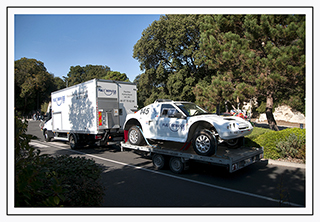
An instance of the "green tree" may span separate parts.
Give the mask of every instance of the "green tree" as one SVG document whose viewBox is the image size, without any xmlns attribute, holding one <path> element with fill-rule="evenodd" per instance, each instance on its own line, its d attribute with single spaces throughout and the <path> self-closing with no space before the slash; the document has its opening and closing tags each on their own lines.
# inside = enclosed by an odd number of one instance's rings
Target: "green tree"
<svg viewBox="0 0 320 222">
<path fill-rule="evenodd" d="M 62 89 L 66 87 L 66 83 L 63 81 L 65 80 L 63 80 L 59 77 L 54 77 L 54 80 L 55 88 L 58 90 Z"/>
<path fill-rule="evenodd" d="M 194 89 L 197 98 L 203 106 L 210 107 L 211 111 L 215 105 L 219 111 L 220 104 L 227 100 L 235 102 L 240 99 L 242 101 L 253 96 L 254 92 L 254 88 L 247 80 L 247 76 L 242 72 L 245 68 L 245 62 L 250 56 L 250 51 L 248 46 L 248 42 L 243 36 L 243 32 L 241 28 L 243 25 L 244 16 L 240 15 L 210 15 L 206 16 L 203 16 L 201 24 L 201 49 L 204 54 L 204 62 L 208 67 L 209 70 L 213 70 L 210 82 L 206 80 L 201 81 Z"/>
<path fill-rule="evenodd" d="M 107 66 L 97 65 L 87 65 L 83 67 L 78 65 L 79 66 L 71 66 L 70 69 L 69 74 L 68 72 L 67 77 L 64 77 L 65 80 L 67 84 L 67 86 L 71 86 L 90 80 L 96 78 L 100 79 L 107 75 L 107 74 L 110 70 L 111 69 Z"/>
<path fill-rule="evenodd" d="M 21 58 L 15 62 L 15 96 L 16 94 L 15 102 L 15 106 L 16 110 L 20 112 L 24 115 L 34 110 L 39 109 L 43 101 L 49 101 L 51 92 L 55 87 L 54 82 L 54 78 L 53 74 L 48 73 L 46 68 L 43 62 L 33 59 Z"/>
<path fill-rule="evenodd" d="M 129 81 L 129 80 L 126 74 L 115 71 L 111 71 L 109 67 L 108 66 L 96 65 L 87 65 L 83 67 L 79 66 L 71 66 L 70 69 L 69 74 L 68 72 L 67 77 L 64 77 L 64 80 L 67 84 L 67 86 L 71 86 L 90 80 L 95 78 L 100 79 L 104 79 L 122 81 Z"/>
<path fill-rule="evenodd" d="M 203 18 L 201 25 L 201 49 L 205 59 L 204 60 L 208 67 L 216 73 L 213 76 L 210 84 L 201 82 L 195 88 L 195 94 L 199 100 L 207 103 L 214 102 L 218 104 L 224 99 L 231 99 L 240 98 L 240 100 L 249 99 L 254 96 L 257 97 L 264 97 L 266 102 L 266 112 L 269 125 L 272 129 L 278 130 L 272 111 L 274 105 L 274 101 L 286 103 L 294 108 L 300 109 L 304 108 L 305 88 L 305 17 L 301 15 L 208 15 Z M 210 92 L 209 101 L 204 99 Z"/>
<path fill-rule="evenodd" d="M 129 82 L 129 79 L 125 73 L 121 73 L 117 71 L 109 71 L 106 76 L 102 77 L 102 79 L 111 80 L 120 81 Z"/>
<path fill-rule="evenodd" d="M 134 50 L 133 57 L 138 60 L 140 64 L 140 68 L 143 73 L 134 81 L 139 81 L 139 100 L 144 101 L 144 105 L 151 103 L 157 98 L 168 98 L 176 100 L 183 100 L 194 101 L 195 99 L 192 89 L 196 84 L 199 79 L 203 79 L 205 75 L 205 68 L 200 61 L 201 57 L 199 53 L 199 40 L 200 36 L 199 23 L 199 15 L 162 15 L 159 20 L 155 21 L 147 28 L 142 32 L 142 36 L 134 46 Z"/>
</svg>

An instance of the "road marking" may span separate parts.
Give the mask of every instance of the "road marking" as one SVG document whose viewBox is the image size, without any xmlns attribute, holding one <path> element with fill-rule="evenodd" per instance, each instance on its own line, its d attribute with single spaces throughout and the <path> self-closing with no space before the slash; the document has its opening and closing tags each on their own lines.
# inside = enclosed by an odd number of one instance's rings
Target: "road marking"
<svg viewBox="0 0 320 222">
<path fill-rule="evenodd" d="M 45 145 L 35 142 L 31 142 L 33 141 L 29 142 L 29 145 L 34 146 L 36 146 L 40 148 L 46 148 L 50 146 Z"/>
<path fill-rule="evenodd" d="M 190 179 L 181 177 L 175 175 L 167 174 L 162 172 L 149 169 L 117 161 L 110 159 L 89 154 L 77 150 L 73 150 L 66 147 L 67 148 L 56 146 L 51 146 L 58 149 L 67 149 L 72 152 L 92 157 L 98 159 L 113 163 L 120 165 L 126 166 L 145 171 L 165 176 L 185 181 L 205 186 L 214 188 L 244 195 L 262 199 L 270 201 L 279 203 L 281 201 L 276 199 L 264 196 L 251 193 L 243 191 L 233 189 L 219 186 L 203 182 Z M 281 202 L 281 204 L 285 204 L 290 206 L 303 207 L 302 205 L 297 204 L 289 202 Z M 48 146 L 41 144 L 38 140 L 37 143 L 33 142 L 33 144 L 40 144 L 41 146 L 48 147 Z"/>
</svg>

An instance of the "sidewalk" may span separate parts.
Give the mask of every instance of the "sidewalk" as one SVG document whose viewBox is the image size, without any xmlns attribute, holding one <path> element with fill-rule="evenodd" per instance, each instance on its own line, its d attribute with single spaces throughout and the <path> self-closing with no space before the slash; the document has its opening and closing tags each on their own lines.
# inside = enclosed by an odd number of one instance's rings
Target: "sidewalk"
<svg viewBox="0 0 320 222">
<path fill-rule="evenodd" d="M 295 163 L 283 161 L 268 159 L 264 159 L 262 160 L 266 160 L 268 161 L 268 165 L 273 165 L 284 166 L 289 167 L 300 168 L 304 169 L 306 168 L 306 164 Z"/>
</svg>

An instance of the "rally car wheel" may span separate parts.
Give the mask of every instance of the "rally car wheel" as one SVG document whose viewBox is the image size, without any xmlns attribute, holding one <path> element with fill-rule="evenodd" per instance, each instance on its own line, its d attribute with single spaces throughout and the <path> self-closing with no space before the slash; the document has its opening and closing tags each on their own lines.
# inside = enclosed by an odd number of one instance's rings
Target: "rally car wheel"
<svg viewBox="0 0 320 222">
<path fill-rule="evenodd" d="M 216 150 L 217 143 L 214 137 L 210 132 L 203 130 L 202 130 L 195 135 L 193 140 L 192 143 L 194 150 L 198 155 L 206 156 L 210 156 L 214 154 Z"/>
<path fill-rule="evenodd" d="M 142 145 L 143 143 L 143 137 L 140 130 L 137 126 L 132 126 L 129 130 L 128 135 L 128 139 L 130 143 L 130 144 L 135 145 Z"/>
<path fill-rule="evenodd" d="M 239 138 L 234 138 L 236 139 L 225 140 L 226 143 L 229 148 L 237 148 L 239 143 Z"/>
</svg>

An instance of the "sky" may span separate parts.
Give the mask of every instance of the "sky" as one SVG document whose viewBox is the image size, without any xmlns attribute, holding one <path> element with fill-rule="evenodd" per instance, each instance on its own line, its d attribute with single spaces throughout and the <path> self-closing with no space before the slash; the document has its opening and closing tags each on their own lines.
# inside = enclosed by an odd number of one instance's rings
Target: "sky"
<svg viewBox="0 0 320 222">
<path fill-rule="evenodd" d="M 18 15 L 14 17 L 15 21 L 14 34 L 15 39 L 14 44 L 14 60 L 18 60 L 24 57 L 37 60 L 43 62 L 48 72 L 57 77 L 67 76 L 71 66 L 101 65 L 110 67 L 111 71 L 118 71 L 127 75 L 131 82 L 136 76 L 142 73 L 139 67 L 139 62 L 133 58 L 133 47 L 141 37 L 142 32 L 154 21 L 160 19 L 160 15 L 58 15 Z"/>
</svg>

